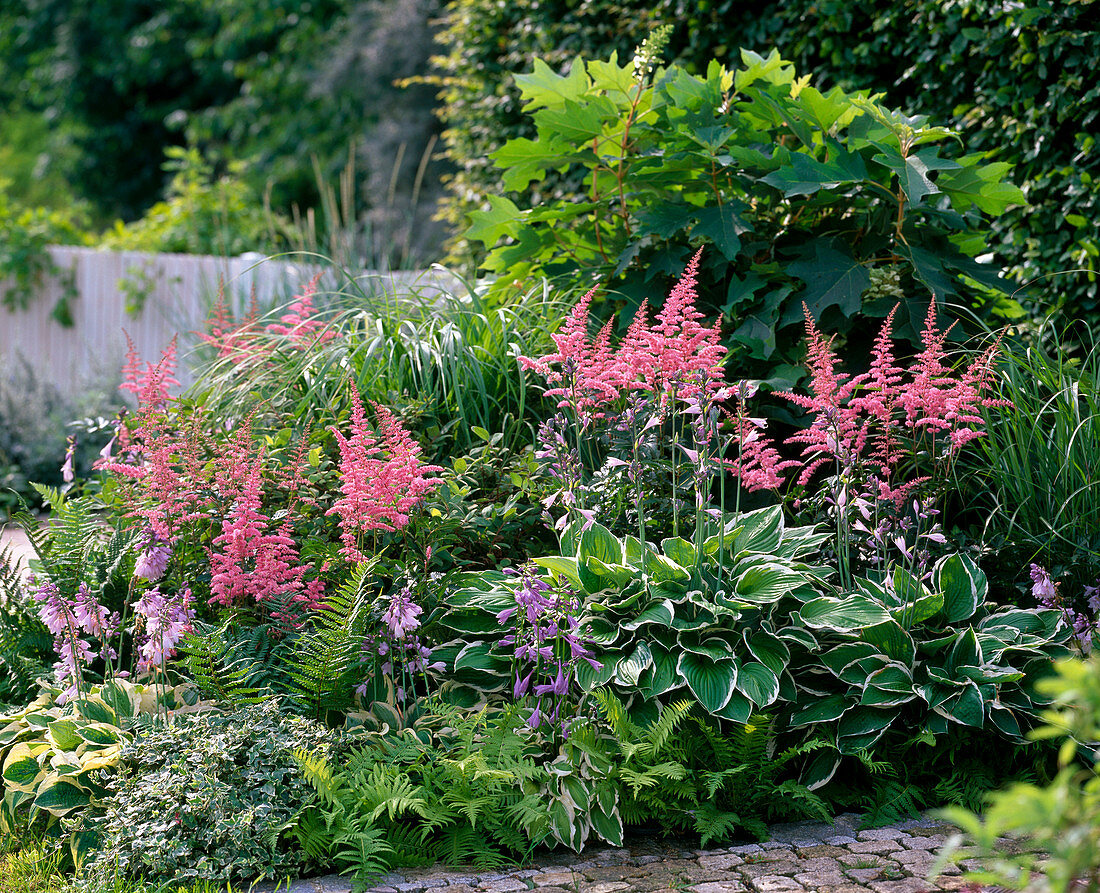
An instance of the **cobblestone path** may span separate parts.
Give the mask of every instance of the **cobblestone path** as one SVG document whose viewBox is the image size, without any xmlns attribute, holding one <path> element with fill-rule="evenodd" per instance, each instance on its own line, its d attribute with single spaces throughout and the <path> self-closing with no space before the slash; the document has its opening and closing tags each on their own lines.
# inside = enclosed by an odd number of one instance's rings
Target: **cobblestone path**
<svg viewBox="0 0 1100 893">
<path fill-rule="evenodd" d="M 485 872 L 432 869 L 384 876 L 370 890 L 374 893 L 547 893 L 812 893 L 929 893 L 958 890 L 965 886 L 961 871 L 976 866 L 968 861 L 948 865 L 942 875 L 931 881 L 927 879 L 941 846 L 955 829 L 927 818 L 878 829 L 858 830 L 859 817 L 845 814 L 830 824 L 804 822 L 772 826 L 770 841 L 709 849 L 687 849 L 660 838 L 633 838 L 621 849 L 594 848 L 581 854 L 551 853 L 536 857 L 532 866 L 504 872 Z M 286 893 L 346 893 L 352 888 L 349 878 L 331 876 L 295 882 Z M 257 893 L 268 893 L 274 887 L 257 887 Z"/>
</svg>

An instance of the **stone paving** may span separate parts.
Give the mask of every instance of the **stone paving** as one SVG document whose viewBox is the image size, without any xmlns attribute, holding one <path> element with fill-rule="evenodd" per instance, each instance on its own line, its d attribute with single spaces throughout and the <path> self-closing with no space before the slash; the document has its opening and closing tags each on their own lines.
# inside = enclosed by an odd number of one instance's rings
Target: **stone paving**
<svg viewBox="0 0 1100 893">
<path fill-rule="evenodd" d="M 590 848 L 579 854 L 553 852 L 537 856 L 530 866 L 504 872 L 434 869 L 382 876 L 369 890 L 373 893 L 557 893 L 759 893 L 933 893 L 958 890 L 968 886 L 961 873 L 978 865 L 969 859 L 949 864 L 933 881 L 928 878 L 941 847 L 955 830 L 928 817 L 877 829 L 859 830 L 859 816 L 844 814 L 830 824 L 804 822 L 772 826 L 769 841 L 706 849 L 688 849 L 667 839 L 639 837 L 628 840 L 623 848 Z M 332 876 L 298 881 L 282 889 L 288 893 L 346 893 L 351 890 L 350 878 Z M 257 893 L 270 893 L 272 886 L 256 888 Z"/>
</svg>

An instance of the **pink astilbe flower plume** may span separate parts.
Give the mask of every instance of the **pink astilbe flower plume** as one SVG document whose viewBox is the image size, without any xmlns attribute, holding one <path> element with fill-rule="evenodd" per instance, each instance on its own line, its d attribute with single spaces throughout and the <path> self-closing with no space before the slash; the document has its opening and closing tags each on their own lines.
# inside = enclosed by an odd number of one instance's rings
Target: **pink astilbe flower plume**
<svg viewBox="0 0 1100 893">
<path fill-rule="evenodd" d="M 169 387 L 180 387 L 180 383 L 174 376 L 176 365 L 177 339 L 174 337 L 162 353 L 161 359 L 155 364 L 143 362 L 129 333 L 123 330 L 127 345 L 126 360 L 122 370 L 123 381 L 119 389 L 133 394 L 138 400 L 140 406 L 151 408 L 163 408 L 170 399 Z"/>
<path fill-rule="evenodd" d="M 350 436 L 346 437 L 340 430 L 333 428 L 340 452 L 341 497 L 325 514 L 339 516 L 341 525 L 342 555 L 353 564 L 365 559 L 358 545 L 360 533 L 368 531 L 396 531 L 408 525 L 410 511 L 441 482 L 439 478 L 429 476 L 442 472 L 442 467 L 422 464 L 420 447 L 388 409 L 373 403 L 378 422 L 378 433 L 372 431 L 366 420 L 358 390 L 353 381 L 351 385 L 352 411 Z"/>
<path fill-rule="evenodd" d="M 681 278 L 673 288 L 646 337 L 651 356 L 651 366 L 644 372 L 646 383 L 655 391 L 689 396 L 699 391 L 701 381 L 703 390 L 717 390 L 722 378 L 722 366 L 726 351 L 721 342 L 720 321 L 707 328 L 699 324 L 704 315 L 696 309 L 698 268 L 702 253 L 701 247 L 688 264 Z"/>
<path fill-rule="evenodd" d="M 317 292 L 317 286 L 323 274 L 319 273 L 306 285 L 302 292 L 288 308 L 289 312 L 280 317 L 279 323 L 269 324 L 266 328 L 268 333 L 285 336 L 298 349 L 304 349 L 317 343 L 326 343 L 336 338 L 339 333 L 328 328 L 325 323 L 316 318 L 316 311 L 313 304 L 313 297 Z"/>
</svg>

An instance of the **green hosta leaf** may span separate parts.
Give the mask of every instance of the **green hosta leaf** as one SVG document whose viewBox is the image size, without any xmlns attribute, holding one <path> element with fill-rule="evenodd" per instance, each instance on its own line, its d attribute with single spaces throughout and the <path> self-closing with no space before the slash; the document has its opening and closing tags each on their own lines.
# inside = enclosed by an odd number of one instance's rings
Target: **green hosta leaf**
<svg viewBox="0 0 1100 893">
<path fill-rule="evenodd" d="M 737 575 L 732 595 L 734 599 L 756 604 L 772 604 L 807 582 L 804 576 L 781 565 L 774 564 L 759 564 L 748 568 Z"/>
<path fill-rule="evenodd" d="M 697 558 L 694 545 L 681 537 L 674 537 L 663 540 L 661 544 L 662 549 L 666 556 L 683 567 L 694 567 Z"/>
<path fill-rule="evenodd" d="M 734 651 L 730 643 L 724 639 L 716 636 L 711 636 L 701 641 L 696 640 L 693 636 L 686 634 L 681 637 L 679 644 L 685 651 L 689 651 L 694 654 L 705 656 L 715 660 L 734 657 Z"/>
<path fill-rule="evenodd" d="M 82 698 L 76 704 L 77 713 L 95 723 L 106 723 L 111 726 L 118 726 L 119 718 L 112 707 L 99 697 Z M 128 697 L 125 703 L 129 704 L 130 700 Z"/>
<path fill-rule="evenodd" d="M 894 708 L 877 708 L 858 706 L 850 709 L 841 717 L 837 728 L 838 746 L 841 752 L 850 754 L 868 748 L 883 735 L 899 714 Z"/>
<path fill-rule="evenodd" d="M 652 583 L 656 585 L 671 581 L 685 581 L 691 578 L 688 571 L 680 565 L 667 557 L 647 549 L 644 563 L 644 567 Z"/>
<path fill-rule="evenodd" d="M 795 626 L 782 629 L 776 631 L 775 635 L 785 642 L 789 642 L 811 651 L 816 650 L 819 646 L 817 639 L 809 630 Z"/>
<path fill-rule="evenodd" d="M 546 569 L 552 574 L 562 576 L 575 588 L 581 588 L 577 559 L 573 557 L 563 556 L 546 556 L 533 559 L 535 564 Z"/>
<path fill-rule="evenodd" d="M 891 619 L 885 623 L 864 629 L 861 633 L 861 639 L 873 645 L 881 652 L 893 660 L 909 666 L 913 666 L 916 655 L 916 645 L 911 635 L 895 620 Z"/>
<path fill-rule="evenodd" d="M 623 843 L 623 825 L 616 803 L 610 811 L 606 811 L 598 802 L 589 811 L 589 818 L 598 836 L 607 843 L 614 847 L 621 847 Z"/>
<path fill-rule="evenodd" d="M 80 789 L 70 780 L 51 774 L 42 780 L 38 787 L 38 792 L 32 805 L 37 808 L 45 810 L 56 816 L 63 816 L 76 809 L 87 806 L 90 802 L 90 794 Z"/>
<path fill-rule="evenodd" d="M 106 723 L 90 723 L 85 725 L 78 725 L 76 729 L 78 735 L 89 743 L 101 745 L 110 745 L 121 741 L 121 732 L 117 727 Z"/>
<path fill-rule="evenodd" d="M 999 704 L 990 704 L 989 721 L 1003 734 L 1010 738 L 1017 740 L 1022 740 L 1022 731 L 1019 723 L 1012 711 Z"/>
<path fill-rule="evenodd" d="M 933 571 L 933 584 L 935 589 L 943 593 L 944 599 L 943 613 L 948 622 L 953 623 L 971 618 L 986 598 L 987 588 L 987 580 L 980 568 L 967 556 L 955 554 L 946 557 L 937 563 Z"/>
<path fill-rule="evenodd" d="M 622 656 L 621 651 L 600 651 L 595 654 L 595 658 L 601 665 L 599 669 L 593 667 L 586 661 L 578 661 L 576 668 L 576 679 L 582 690 L 587 691 L 610 682 L 615 675 L 620 660 Z"/>
<path fill-rule="evenodd" d="M 721 549 L 734 546 L 745 529 L 741 526 L 728 526 L 726 531 L 714 534 L 706 538 L 703 543 L 703 553 L 709 555 L 714 555 Z"/>
<path fill-rule="evenodd" d="M 132 684 L 117 680 L 113 680 L 103 684 L 98 693 L 99 698 L 115 713 L 115 718 L 108 720 L 99 720 L 117 723 L 117 717 L 129 718 L 138 715 L 140 703 L 140 697 L 133 689 Z"/>
<path fill-rule="evenodd" d="M 711 713 L 715 713 L 727 704 L 734 692 L 738 674 L 736 661 L 730 660 L 716 660 L 689 652 L 683 652 L 677 663 L 677 670 L 691 691 L 706 710 Z"/>
<path fill-rule="evenodd" d="M 633 570 L 620 564 L 608 564 L 595 557 L 589 557 L 582 563 L 578 563 L 578 573 L 583 567 L 603 580 L 604 587 L 617 588 L 625 587 L 635 578 Z"/>
<path fill-rule="evenodd" d="M 759 708 L 764 708 L 770 705 L 779 697 L 779 683 L 777 675 L 764 664 L 752 662 L 743 664 L 738 672 L 737 683 L 738 690 L 752 701 Z"/>
<path fill-rule="evenodd" d="M 729 700 L 721 709 L 715 712 L 716 715 L 737 723 L 746 723 L 754 711 L 754 702 L 738 691 L 734 691 Z"/>
<path fill-rule="evenodd" d="M 985 700 L 978 686 L 969 682 L 966 686 L 955 692 L 940 703 L 934 708 L 937 713 L 947 719 L 962 725 L 981 729 L 985 723 Z"/>
<path fill-rule="evenodd" d="M 836 694 L 822 698 L 818 698 L 794 711 L 790 719 L 790 725 L 792 729 L 805 727 L 814 724 L 831 722 L 840 718 L 854 704 L 842 695 Z"/>
<path fill-rule="evenodd" d="M 767 553 L 774 552 L 779 546 L 783 537 L 784 525 L 781 506 L 773 506 L 740 515 L 728 522 L 726 532 L 731 533 L 740 529 L 733 546 L 737 553 L 748 551 Z"/>
<path fill-rule="evenodd" d="M 643 673 L 639 681 L 639 689 L 647 699 L 655 698 L 668 692 L 677 687 L 681 684 L 677 672 L 677 662 L 669 650 L 653 642 L 650 649 L 652 658 L 651 667 Z"/>
<path fill-rule="evenodd" d="M 799 612 L 799 616 L 804 624 L 813 629 L 828 629 L 847 631 L 865 628 L 887 622 L 892 619 L 884 606 L 864 596 L 849 593 L 844 599 L 821 597 L 813 600 L 804 605 Z"/>
<path fill-rule="evenodd" d="M 617 624 L 611 623 L 601 618 L 589 618 L 582 622 L 580 630 L 581 637 L 599 646 L 606 647 L 611 645 L 618 640 L 622 628 L 632 629 L 632 627 L 621 627 Z"/>
<path fill-rule="evenodd" d="M 60 751 L 74 751 L 84 740 L 77 732 L 77 722 L 69 717 L 55 720 L 49 724 L 47 735 L 48 740 Z"/>
<path fill-rule="evenodd" d="M 633 619 L 621 623 L 620 627 L 625 630 L 635 630 L 646 625 L 654 625 L 667 628 L 671 627 L 675 614 L 673 602 L 667 598 L 650 604 L 650 605 Z"/>
<path fill-rule="evenodd" d="M 623 556 L 623 545 L 608 529 L 598 524 L 593 524 L 582 531 L 579 538 L 576 556 L 580 564 L 589 558 L 596 558 L 607 565 L 620 564 Z"/>
<path fill-rule="evenodd" d="M 653 656 L 647 643 L 641 642 L 636 647 L 629 657 L 622 659 L 616 668 L 614 679 L 618 684 L 632 688 L 637 687 L 641 673 L 653 664 Z"/>
<path fill-rule="evenodd" d="M 895 620 L 906 625 L 911 628 L 924 622 L 940 613 L 943 608 L 944 597 L 942 592 L 935 592 L 920 597 L 916 601 L 891 610 L 891 613 Z"/>
<path fill-rule="evenodd" d="M 745 631 L 744 640 L 749 653 L 758 661 L 766 666 L 777 676 L 785 670 L 790 660 L 790 651 L 786 644 L 779 638 L 763 630 L 754 632 Z"/>
<path fill-rule="evenodd" d="M 914 688 L 912 674 L 908 667 L 899 663 L 891 663 L 874 672 L 868 677 L 860 702 L 864 706 L 879 707 L 896 706 L 912 700 L 917 696 Z"/>
<path fill-rule="evenodd" d="M 2 776 L 6 785 L 15 790 L 25 792 L 33 792 L 43 771 L 38 758 L 50 749 L 50 745 L 44 742 L 29 743 L 19 742 L 10 749 L 4 761 Z"/>
<path fill-rule="evenodd" d="M 977 667 L 981 665 L 984 659 L 974 629 L 969 627 L 959 635 L 948 657 L 946 670 L 957 675 L 960 669 L 967 667 Z"/>
<path fill-rule="evenodd" d="M 860 642 L 854 642 L 838 645 L 819 655 L 818 658 L 832 674 L 840 678 L 844 669 L 856 661 L 868 658 L 880 658 L 880 652 L 876 647 L 868 643 Z"/>
</svg>

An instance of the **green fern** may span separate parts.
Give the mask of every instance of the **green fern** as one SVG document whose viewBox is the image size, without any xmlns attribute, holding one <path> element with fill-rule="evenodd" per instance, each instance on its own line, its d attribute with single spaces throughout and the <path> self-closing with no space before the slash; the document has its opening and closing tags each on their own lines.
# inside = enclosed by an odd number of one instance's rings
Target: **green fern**
<svg viewBox="0 0 1100 893">
<path fill-rule="evenodd" d="M 232 619 L 220 625 L 196 622 L 191 633 L 180 642 L 179 651 L 184 670 L 202 694 L 232 707 L 239 707 L 261 702 L 275 692 L 272 679 L 278 672 L 277 650 L 267 626 L 240 629 Z"/>
<path fill-rule="evenodd" d="M 311 626 L 298 635 L 289 657 L 287 694 L 292 704 L 305 714 L 324 721 L 330 713 L 342 713 L 352 705 L 356 681 L 352 673 L 358 663 L 366 624 L 367 602 L 367 580 L 377 562 L 370 559 L 357 565 L 345 582 L 310 619 Z"/>
</svg>

